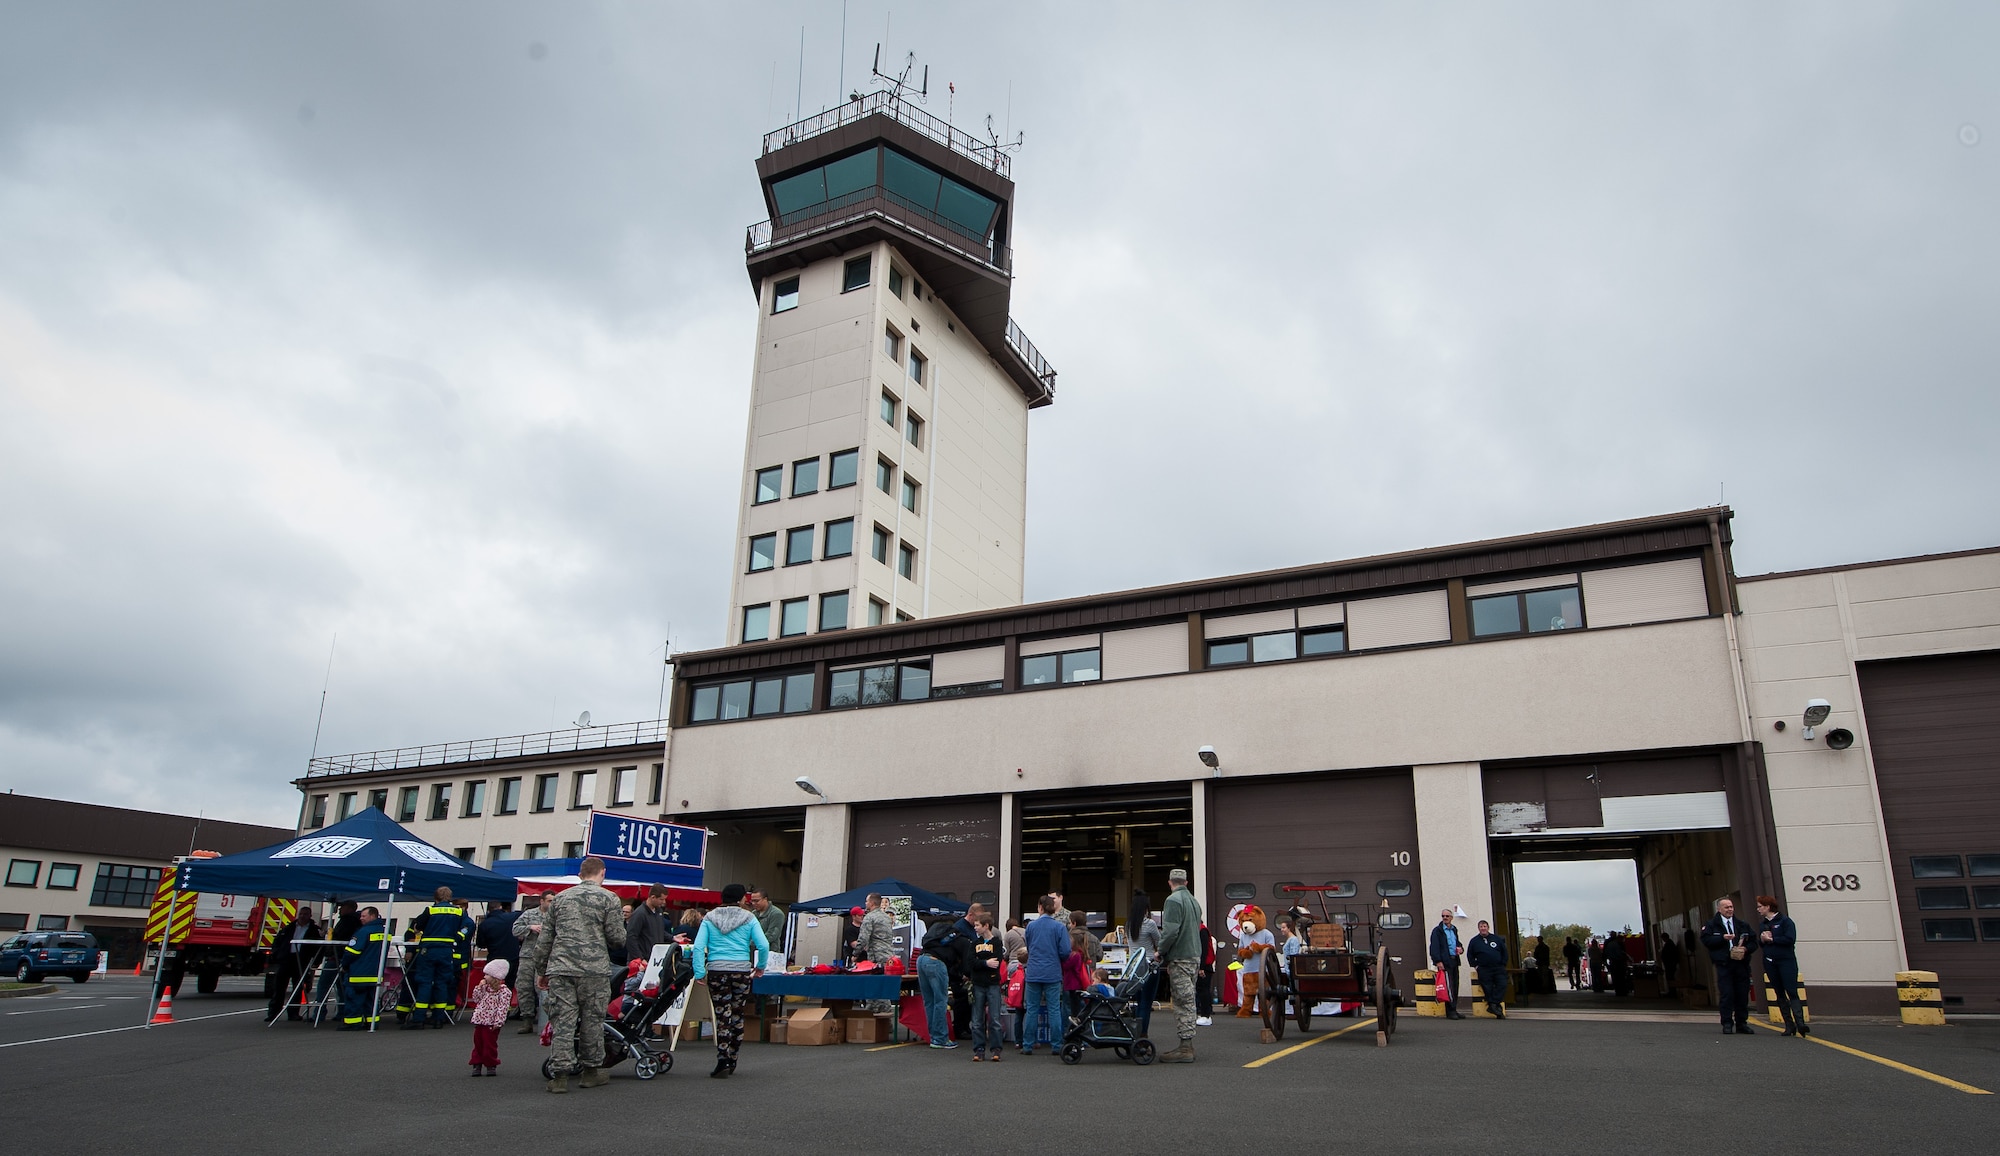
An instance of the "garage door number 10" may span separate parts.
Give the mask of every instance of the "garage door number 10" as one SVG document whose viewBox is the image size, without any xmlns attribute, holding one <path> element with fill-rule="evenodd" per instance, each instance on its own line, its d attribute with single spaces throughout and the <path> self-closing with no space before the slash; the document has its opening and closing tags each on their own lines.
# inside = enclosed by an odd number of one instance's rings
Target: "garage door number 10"
<svg viewBox="0 0 2000 1156">
<path fill-rule="evenodd" d="M 1406 867 L 1410 865 L 1411 861 L 1411 853 L 1406 850 L 1404 851 L 1397 851 L 1390 854 L 1391 866 Z"/>
</svg>

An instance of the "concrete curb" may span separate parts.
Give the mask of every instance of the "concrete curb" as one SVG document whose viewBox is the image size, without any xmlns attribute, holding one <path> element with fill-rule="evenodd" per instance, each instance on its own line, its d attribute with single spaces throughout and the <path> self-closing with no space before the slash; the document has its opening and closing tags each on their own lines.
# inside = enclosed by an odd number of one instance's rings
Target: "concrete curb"
<svg viewBox="0 0 2000 1156">
<path fill-rule="evenodd" d="M 0 998 L 11 998 L 50 994 L 58 990 L 54 984 L 45 983 L 31 986 L 9 989 L 0 989 Z"/>
</svg>

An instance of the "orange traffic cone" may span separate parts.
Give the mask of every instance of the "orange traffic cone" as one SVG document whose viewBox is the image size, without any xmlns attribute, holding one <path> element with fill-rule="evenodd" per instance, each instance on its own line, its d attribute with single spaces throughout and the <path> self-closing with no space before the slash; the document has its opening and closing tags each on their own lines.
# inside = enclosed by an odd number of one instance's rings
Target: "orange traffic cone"
<svg viewBox="0 0 2000 1156">
<path fill-rule="evenodd" d="M 172 1006 L 172 993 L 170 989 L 163 989 L 159 1003 L 150 1021 L 148 1026 L 173 1023 Z"/>
</svg>

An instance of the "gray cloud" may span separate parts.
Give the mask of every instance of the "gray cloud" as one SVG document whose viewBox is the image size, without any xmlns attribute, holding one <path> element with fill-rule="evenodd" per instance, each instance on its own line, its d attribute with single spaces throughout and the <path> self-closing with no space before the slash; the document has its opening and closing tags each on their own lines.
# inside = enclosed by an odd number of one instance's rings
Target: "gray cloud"
<svg viewBox="0 0 2000 1156">
<path fill-rule="evenodd" d="M 340 633 L 323 752 L 535 730 L 589 707 L 600 719 L 650 716 L 668 627 L 684 647 L 720 643 L 754 317 L 741 265 L 741 228 L 762 214 L 751 165 L 761 133 L 840 98 L 839 5 L 746 9 L 514 4 L 261 9 L 229 5 L 17 7 L 0 46 L 0 771 L 13 789 L 284 821 L 311 735 L 329 641 Z M 1993 490 L 1996 148 L 2000 85 L 1986 57 L 2000 19 L 1984 6 L 1363 8 L 1027 7 L 996 26 L 984 10 L 849 4 L 845 87 L 861 89 L 875 40 L 931 62 L 931 111 L 1023 132 L 1014 313 L 1062 372 L 1060 402 L 1032 418 L 1029 593 L 1039 599 L 1706 505 L 1727 481 L 1743 573 L 1990 544 L 2000 537 Z"/>
</svg>

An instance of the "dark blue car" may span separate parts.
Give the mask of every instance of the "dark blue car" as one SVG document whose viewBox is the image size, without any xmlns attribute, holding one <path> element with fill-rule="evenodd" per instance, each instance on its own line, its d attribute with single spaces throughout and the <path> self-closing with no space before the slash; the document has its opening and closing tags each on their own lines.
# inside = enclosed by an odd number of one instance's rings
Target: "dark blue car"
<svg viewBox="0 0 2000 1156">
<path fill-rule="evenodd" d="M 96 968 L 99 947 L 93 935 L 80 932 L 50 931 L 21 933 L 0 946 L 0 973 L 23 983 L 38 982 L 46 976 L 65 975 L 80 984 L 88 981 Z"/>
</svg>

